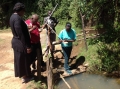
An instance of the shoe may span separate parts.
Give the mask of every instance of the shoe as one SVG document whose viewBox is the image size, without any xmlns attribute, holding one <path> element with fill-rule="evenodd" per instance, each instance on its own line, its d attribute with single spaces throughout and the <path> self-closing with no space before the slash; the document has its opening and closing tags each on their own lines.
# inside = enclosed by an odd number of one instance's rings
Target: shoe
<svg viewBox="0 0 120 89">
<path fill-rule="evenodd" d="M 73 75 L 72 74 L 71 70 L 66 70 L 66 71 L 69 75 Z"/>
<path fill-rule="evenodd" d="M 63 76 L 68 76 L 72 75 L 72 74 L 71 70 L 65 70 L 63 74 Z"/>
<path fill-rule="evenodd" d="M 28 78 L 23 78 L 22 81 L 22 83 L 28 83 L 30 81 L 34 80 L 34 77 L 26 77 Z"/>
</svg>

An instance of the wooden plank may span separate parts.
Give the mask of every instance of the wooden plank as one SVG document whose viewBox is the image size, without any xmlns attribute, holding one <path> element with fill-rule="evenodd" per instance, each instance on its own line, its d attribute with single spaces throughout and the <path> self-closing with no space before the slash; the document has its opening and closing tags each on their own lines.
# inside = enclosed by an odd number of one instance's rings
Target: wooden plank
<svg viewBox="0 0 120 89">
<path fill-rule="evenodd" d="M 60 73 L 60 78 L 62 78 L 62 79 L 69 89 L 73 89 L 71 87 L 66 81 Z"/>
</svg>

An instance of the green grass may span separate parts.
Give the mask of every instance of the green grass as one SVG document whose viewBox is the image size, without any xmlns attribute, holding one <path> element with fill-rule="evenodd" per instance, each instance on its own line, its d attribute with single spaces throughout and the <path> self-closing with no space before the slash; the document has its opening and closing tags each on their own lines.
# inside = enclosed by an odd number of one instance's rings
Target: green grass
<svg viewBox="0 0 120 89">
<path fill-rule="evenodd" d="M 97 56 L 97 45 L 88 45 L 88 49 L 87 52 L 85 48 L 81 48 L 80 51 L 81 51 L 79 55 L 80 56 L 85 56 L 86 60 L 86 61 L 90 62 L 88 61 L 95 60 Z"/>
<path fill-rule="evenodd" d="M 34 82 L 36 81 L 32 81 L 26 88 L 27 89 L 47 89 L 47 88 L 46 84 L 42 83 L 40 82 L 42 81 Z"/>
<path fill-rule="evenodd" d="M 78 54 L 78 59 L 80 56 L 84 56 L 85 58 L 85 63 L 88 63 L 89 65 L 89 69 L 92 70 L 96 69 L 95 66 L 97 65 L 98 66 L 99 65 L 100 67 L 100 59 L 99 61 L 98 56 L 97 49 L 98 51 L 97 44 L 93 45 L 88 45 L 88 49 L 87 52 L 85 48 L 81 48 L 80 51 L 79 56 Z"/>
</svg>

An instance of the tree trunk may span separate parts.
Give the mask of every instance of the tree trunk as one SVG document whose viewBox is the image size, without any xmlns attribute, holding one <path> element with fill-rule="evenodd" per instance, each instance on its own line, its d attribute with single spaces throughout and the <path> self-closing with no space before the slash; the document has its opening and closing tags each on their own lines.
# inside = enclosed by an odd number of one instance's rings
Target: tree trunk
<svg viewBox="0 0 120 89">
<path fill-rule="evenodd" d="M 86 38 L 86 31 L 84 29 L 84 17 L 81 12 L 80 10 L 79 10 L 82 22 L 82 26 L 83 34 L 84 42 L 86 49 L 87 52 L 88 48 Z"/>
</svg>

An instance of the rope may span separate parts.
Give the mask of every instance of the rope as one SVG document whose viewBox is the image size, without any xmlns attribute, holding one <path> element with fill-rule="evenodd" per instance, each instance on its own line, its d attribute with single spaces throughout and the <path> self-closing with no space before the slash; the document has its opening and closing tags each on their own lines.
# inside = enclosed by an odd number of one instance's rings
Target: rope
<svg viewBox="0 0 120 89">
<path fill-rule="evenodd" d="M 51 29 L 53 33 L 55 33 L 57 37 L 61 40 L 63 39 L 59 38 L 59 36 L 53 29 L 50 25 L 46 23 L 50 29 Z"/>
</svg>

